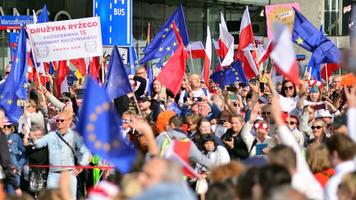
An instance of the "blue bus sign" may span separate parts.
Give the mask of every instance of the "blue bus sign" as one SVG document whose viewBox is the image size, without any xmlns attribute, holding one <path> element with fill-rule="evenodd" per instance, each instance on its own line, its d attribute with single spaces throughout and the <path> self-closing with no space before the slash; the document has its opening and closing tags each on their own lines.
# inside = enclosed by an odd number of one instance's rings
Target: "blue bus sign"
<svg viewBox="0 0 356 200">
<path fill-rule="evenodd" d="M 132 46 L 133 41 L 132 34 L 132 0 L 94 0 L 93 7 L 94 5 L 94 16 L 99 16 L 101 21 L 102 40 L 104 46 L 110 46 L 114 45 L 123 46 Z"/>
</svg>

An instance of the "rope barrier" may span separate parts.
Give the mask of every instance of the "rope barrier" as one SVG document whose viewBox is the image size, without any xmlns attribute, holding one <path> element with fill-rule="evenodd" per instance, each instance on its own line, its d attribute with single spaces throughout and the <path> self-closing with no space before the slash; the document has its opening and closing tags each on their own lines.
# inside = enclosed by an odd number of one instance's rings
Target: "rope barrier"
<svg viewBox="0 0 356 200">
<path fill-rule="evenodd" d="M 74 169 L 72 168 L 77 169 L 99 169 L 103 170 L 114 169 L 114 167 L 110 166 L 63 166 L 47 165 L 29 165 L 30 168 L 69 168 Z"/>
</svg>

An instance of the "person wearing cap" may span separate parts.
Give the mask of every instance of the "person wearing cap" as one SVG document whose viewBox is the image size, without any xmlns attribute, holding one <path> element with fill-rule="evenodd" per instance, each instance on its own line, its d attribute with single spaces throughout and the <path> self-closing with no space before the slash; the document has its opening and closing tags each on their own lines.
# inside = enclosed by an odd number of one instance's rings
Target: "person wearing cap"
<svg viewBox="0 0 356 200">
<path fill-rule="evenodd" d="M 6 118 L 3 121 L 3 126 L 2 131 L 6 136 L 8 148 L 10 153 L 10 157 L 11 163 L 15 166 L 14 171 L 16 171 L 15 175 L 16 177 L 17 184 L 20 184 L 20 178 L 22 171 L 23 168 L 27 161 L 25 150 L 22 139 L 20 137 L 17 133 L 14 133 L 14 127 L 10 121 Z M 11 184 L 7 184 L 6 187 L 7 192 L 11 194 L 15 194 L 15 190 L 14 188 Z"/>
<path fill-rule="evenodd" d="M 150 99 L 146 96 L 142 96 L 137 99 L 138 103 L 138 106 L 141 111 L 141 112 L 143 116 L 143 118 L 144 118 L 149 121 L 153 121 L 153 117 L 152 115 L 153 113 L 150 107 L 151 107 L 151 103 Z"/>
<path fill-rule="evenodd" d="M 20 186 L 16 180 L 15 172 L 14 169 L 16 168 L 11 162 L 10 156 L 9 149 L 7 145 L 7 140 L 5 134 L 1 131 L 4 127 L 4 123 L 3 122 L 5 118 L 5 112 L 0 106 L 0 164 L 1 166 L 0 179 L 3 179 L 5 184 L 11 184 L 15 190 L 16 195 L 21 195 L 22 193 Z"/>
<path fill-rule="evenodd" d="M 216 167 L 226 164 L 230 162 L 230 158 L 229 154 L 224 146 L 218 145 L 212 135 L 204 135 L 200 138 L 200 142 L 202 145 L 202 153 L 208 157 L 213 163 L 213 166 Z M 208 170 L 198 164 L 197 163 L 198 168 L 198 172 L 205 172 Z"/>
</svg>

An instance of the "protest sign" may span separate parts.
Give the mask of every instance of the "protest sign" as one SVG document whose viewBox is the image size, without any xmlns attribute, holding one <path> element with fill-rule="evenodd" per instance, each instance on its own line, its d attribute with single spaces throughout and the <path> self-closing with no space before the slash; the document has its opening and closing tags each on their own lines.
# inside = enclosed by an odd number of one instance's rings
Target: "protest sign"
<svg viewBox="0 0 356 200">
<path fill-rule="evenodd" d="M 45 23 L 27 25 L 27 31 L 29 35 L 31 45 L 34 50 L 37 62 L 46 62 L 89 57 L 102 56 L 102 43 L 99 17 L 92 17 L 90 18 L 84 18 L 72 20 L 60 21 Z"/>
<path fill-rule="evenodd" d="M 272 26 L 274 22 L 279 22 L 284 24 L 288 26 L 288 27 L 291 33 L 292 32 L 295 14 L 293 10 L 293 7 L 300 11 L 300 7 L 299 3 L 286 3 L 288 4 L 284 4 L 266 5 L 265 8 L 266 16 L 267 32 L 268 38 L 271 40 L 273 37 L 272 30 Z"/>
</svg>

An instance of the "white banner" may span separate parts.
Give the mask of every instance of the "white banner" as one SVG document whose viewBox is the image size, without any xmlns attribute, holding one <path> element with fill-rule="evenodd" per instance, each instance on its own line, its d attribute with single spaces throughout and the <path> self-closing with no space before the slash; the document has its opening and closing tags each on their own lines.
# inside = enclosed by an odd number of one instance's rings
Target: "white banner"
<svg viewBox="0 0 356 200">
<path fill-rule="evenodd" d="M 31 44 L 34 50 L 37 62 L 46 62 L 63 60 L 87 57 L 102 56 L 102 42 L 100 22 L 99 17 L 93 17 L 89 18 L 85 18 L 70 20 L 27 25 L 27 31 L 29 35 Z"/>
</svg>

